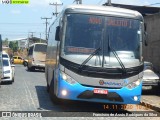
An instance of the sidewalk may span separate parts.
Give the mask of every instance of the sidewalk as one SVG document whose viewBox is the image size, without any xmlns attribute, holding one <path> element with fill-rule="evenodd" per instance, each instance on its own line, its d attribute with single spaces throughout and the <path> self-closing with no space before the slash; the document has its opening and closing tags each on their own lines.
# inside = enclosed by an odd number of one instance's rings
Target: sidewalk
<svg viewBox="0 0 160 120">
<path fill-rule="evenodd" d="M 159 89 L 155 91 L 151 90 L 147 91 L 143 90 L 142 92 L 141 105 L 146 106 L 146 104 L 150 105 L 151 106 L 151 110 L 152 109 L 159 112 L 160 114 L 160 89 Z M 160 77 L 160 73 L 156 73 L 159 77 Z M 159 82 L 159 86 L 160 88 L 160 84 Z"/>
<path fill-rule="evenodd" d="M 152 95 L 142 95 L 141 102 L 142 105 L 146 107 L 150 108 L 158 112 L 160 112 L 160 96 Z"/>
</svg>

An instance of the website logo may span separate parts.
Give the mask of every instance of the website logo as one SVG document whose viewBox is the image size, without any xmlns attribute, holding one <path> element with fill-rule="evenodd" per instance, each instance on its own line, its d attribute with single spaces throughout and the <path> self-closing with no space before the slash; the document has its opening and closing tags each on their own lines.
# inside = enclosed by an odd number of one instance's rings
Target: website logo
<svg viewBox="0 0 160 120">
<path fill-rule="evenodd" d="M 2 117 L 11 117 L 11 112 L 2 112 Z"/>
<path fill-rule="evenodd" d="M 122 87 L 128 84 L 130 82 L 126 79 L 123 81 L 118 81 L 120 82 L 116 81 L 118 82 L 106 81 L 101 80 L 100 79 L 99 84 L 103 86 L 105 85 L 109 87 Z"/>
<path fill-rule="evenodd" d="M 1 4 L 10 4 L 10 1 L 12 0 L 1 0 Z"/>
<path fill-rule="evenodd" d="M 99 83 L 100 85 L 104 85 L 104 81 L 102 80 L 100 80 Z"/>
<path fill-rule="evenodd" d="M 0 0 L 0 3 L 3 4 L 29 4 L 29 0 Z"/>
</svg>

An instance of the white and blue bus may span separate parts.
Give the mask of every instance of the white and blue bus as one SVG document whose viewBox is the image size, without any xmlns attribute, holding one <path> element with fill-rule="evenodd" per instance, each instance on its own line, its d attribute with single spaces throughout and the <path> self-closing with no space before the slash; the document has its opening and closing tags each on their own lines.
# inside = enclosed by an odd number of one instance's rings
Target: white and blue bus
<svg viewBox="0 0 160 120">
<path fill-rule="evenodd" d="M 84 101 L 95 102 L 119 104 L 138 104 L 141 98 L 142 84 L 143 69 L 142 52 L 142 45 L 144 37 L 144 21 L 142 15 L 136 11 L 108 6 L 100 6 L 78 5 L 71 5 L 66 7 L 51 25 L 49 29 L 49 35 L 46 58 L 45 75 L 46 75 L 47 87 L 52 99 L 55 103 L 63 99 Z"/>
<path fill-rule="evenodd" d="M 1 33 L 0 36 L 0 84 L 1 82 L 2 77 L 3 79 L 3 69 L 2 56 L 2 42 Z"/>
</svg>

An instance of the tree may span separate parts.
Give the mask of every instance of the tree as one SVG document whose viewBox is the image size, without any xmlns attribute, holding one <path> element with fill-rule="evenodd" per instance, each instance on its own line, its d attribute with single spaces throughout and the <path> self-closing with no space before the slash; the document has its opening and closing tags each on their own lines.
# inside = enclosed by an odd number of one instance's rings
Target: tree
<svg viewBox="0 0 160 120">
<path fill-rule="evenodd" d="M 10 48 L 14 51 L 12 52 L 17 52 L 18 48 L 18 41 L 14 42 L 15 41 L 10 41 L 9 45 L 9 49 Z"/>
<path fill-rule="evenodd" d="M 8 46 L 8 38 L 6 38 L 6 39 L 2 41 L 3 46 Z"/>
</svg>

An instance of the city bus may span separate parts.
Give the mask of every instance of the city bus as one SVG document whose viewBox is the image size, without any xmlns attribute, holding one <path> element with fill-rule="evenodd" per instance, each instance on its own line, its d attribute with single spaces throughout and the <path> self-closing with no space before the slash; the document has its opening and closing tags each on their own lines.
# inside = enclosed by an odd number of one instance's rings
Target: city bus
<svg viewBox="0 0 160 120">
<path fill-rule="evenodd" d="M 139 12 L 127 9 L 122 8 L 118 8 L 110 6 L 101 6 L 79 5 L 71 5 L 64 8 L 63 10 L 56 19 L 49 27 L 49 32 L 46 59 L 45 73 L 47 85 L 47 90 L 49 93 L 53 102 L 58 103 L 64 100 L 84 101 L 114 104 L 139 104 L 141 99 L 142 83 L 143 70 L 142 51 L 142 44 L 145 37 L 144 23 L 143 16 Z"/>
<path fill-rule="evenodd" d="M 1 33 L 0 36 L 0 84 L 1 82 L 1 78 L 3 78 L 3 71 L 2 58 L 2 42 Z"/>
<path fill-rule="evenodd" d="M 36 69 L 43 69 L 44 71 L 45 67 L 45 60 L 46 54 L 47 44 L 45 43 L 35 43 L 31 45 L 28 50 L 28 63 L 27 67 L 29 71 L 34 71 Z"/>
</svg>

